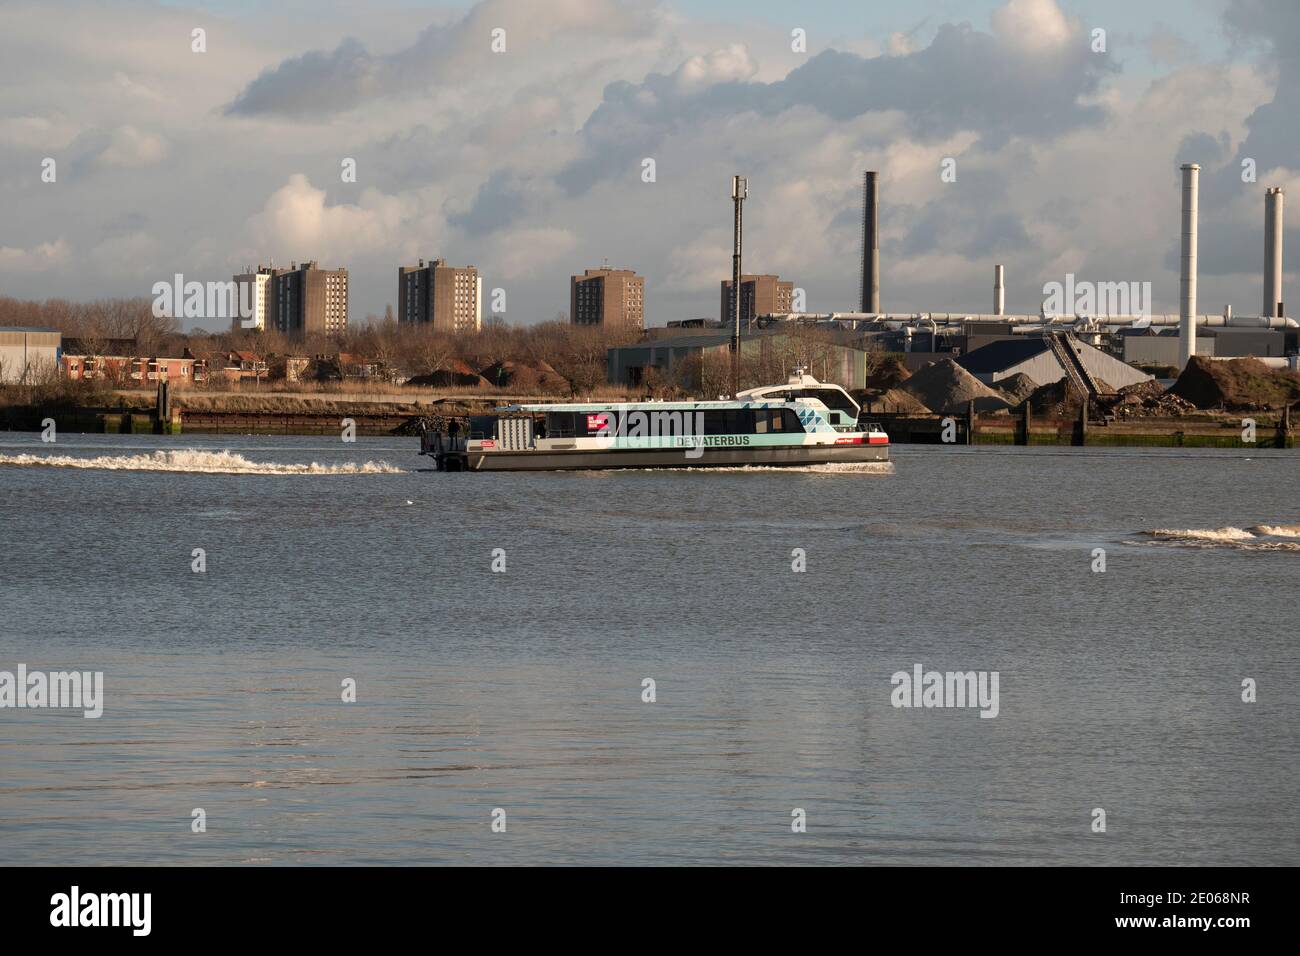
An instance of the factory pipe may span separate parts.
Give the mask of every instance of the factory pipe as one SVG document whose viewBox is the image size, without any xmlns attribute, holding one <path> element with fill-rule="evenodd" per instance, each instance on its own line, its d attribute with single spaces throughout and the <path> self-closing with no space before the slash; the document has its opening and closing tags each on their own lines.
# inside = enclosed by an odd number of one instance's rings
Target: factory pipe
<svg viewBox="0 0 1300 956">
<path fill-rule="evenodd" d="M 1179 366 L 1184 368 L 1196 351 L 1197 244 L 1199 165 L 1191 163 L 1181 165 L 1182 179 L 1180 281 Z"/>
<path fill-rule="evenodd" d="M 1281 187 L 1271 187 L 1266 190 L 1265 205 L 1265 248 L 1263 300 L 1263 316 L 1281 316 L 1283 256 L 1284 195 Z"/>
<path fill-rule="evenodd" d="M 1000 316 L 1004 314 L 1004 266 L 1001 264 L 996 264 L 994 278 L 994 315 Z"/>
<path fill-rule="evenodd" d="M 876 314 L 880 312 L 878 212 L 878 172 L 873 170 L 864 172 L 862 263 L 862 275 L 860 304 L 862 312 Z"/>
</svg>

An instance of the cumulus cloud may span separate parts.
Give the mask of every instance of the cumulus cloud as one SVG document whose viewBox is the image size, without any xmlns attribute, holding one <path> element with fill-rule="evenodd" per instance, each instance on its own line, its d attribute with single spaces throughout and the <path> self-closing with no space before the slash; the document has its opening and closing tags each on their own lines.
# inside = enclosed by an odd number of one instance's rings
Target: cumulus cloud
<svg viewBox="0 0 1300 956">
<path fill-rule="evenodd" d="M 1038 55 L 1057 53 L 1066 47 L 1075 37 L 1077 29 L 1053 0 L 1010 0 L 994 11 L 991 18 L 994 35 L 1009 49 L 1025 51 Z"/>
<path fill-rule="evenodd" d="M 0 246 L 0 271 L 12 272 L 33 271 L 46 271 L 57 267 L 67 260 L 71 253 L 71 246 L 63 237 L 51 242 L 44 242 L 28 248 Z"/>
<path fill-rule="evenodd" d="M 888 308 L 969 310 L 986 304 L 993 261 L 1007 264 L 1009 307 L 1036 311 L 1042 283 L 1070 272 L 1095 279 L 1152 279 L 1157 302 L 1177 303 L 1177 162 L 1188 157 L 1202 163 L 1202 298 L 1257 307 L 1263 185 L 1290 183 L 1300 138 L 1294 123 L 1300 79 L 1289 53 L 1300 39 L 1291 4 L 1228 0 L 1222 25 L 1199 7 L 1178 28 L 1199 39 L 1226 27 L 1236 45 L 1231 62 L 1205 62 L 1211 43 L 1154 56 L 1158 25 L 1139 3 L 1116 11 L 1109 26 L 1114 48 L 1154 53 L 1126 76 L 1118 71 L 1124 55 L 1092 53 L 1085 28 L 1050 0 L 1009 0 L 984 19 L 946 23 L 936 16 L 886 41 L 897 23 L 870 10 L 830 14 L 809 34 L 811 54 L 792 54 L 787 29 L 741 15 L 720 23 L 655 0 L 488 0 L 456 13 L 421 13 L 387 0 L 307 18 L 271 5 L 206 13 L 210 54 L 196 57 L 187 49 L 193 11 L 122 4 L 110 13 L 84 0 L 54 28 L 39 4 L 0 4 L 0 56 L 17 80 L 0 88 L 0 139 L 6 292 L 37 297 L 138 294 L 137 267 L 214 276 L 271 257 L 349 266 L 353 315 L 379 314 L 395 297 L 395 265 L 437 255 L 480 267 L 485 287 L 507 286 L 512 321 L 542 320 L 567 307 L 568 275 L 609 259 L 646 275 L 650 322 L 717 314 L 717 283 L 730 272 L 730 174 L 748 174 L 746 269 L 778 273 L 806 289 L 813 308 L 847 308 L 856 302 L 862 169 L 882 171 L 883 297 Z M 340 184 L 338 159 L 357 157 L 360 182 Z M 58 185 L 39 183 L 40 159 L 58 158 Z M 1257 160 L 1260 183 L 1241 183 L 1239 162 Z M 50 241 L 49 222 L 75 223 L 65 240 Z M 508 53 L 488 48 L 495 27 L 506 29 Z M 644 157 L 656 158 L 657 182 L 639 178 Z M 945 158 L 956 159 L 956 182 L 938 178 Z"/>
<path fill-rule="evenodd" d="M 693 94 L 717 83 L 745 81 L 751 79 L 757 72 L 757 66 L 751 58 L 745 44 L 736 43 L 705 55 L 692 57 L 683 62 L 672 75 L 674 85 L 678 94 Z"/>
<path fill-rule="evenodd" d="M 165 159 L 168 153 L 168 144 L 161 136 L 140 130 L 133 126 L 126 125 L 114 130 L 107 145 L 97 159 L 103 165 L 112 167 L 139 168 L 155 165 Z"/>
<path fill-rule="evenodd" d="M 148 85 L 133 78 L 123 71 L 116 71 L 113 75 L 113 86 L 126 96 L 151 103 L 161 103 L 166 101 L 168 97 Z"/>
<path fill-rule="evenodd" d="M 889 56 L 905 56 L 916 52 L 917 45 L 912 34 L 899 32 L 895 32 L 890 35 L 887 42 L 886 51 Z"/>
<path fill-rule="evenodd" d="M 0 118 L 0 144 L 14 148 L 52 150 L 61 149 L 76 138 L 78 131 L 74 124 L 64 119 L 45 116 L 20 115 Z"/>
<path fill-rule="evenodd" d="M 498 170 L 490 175 L 480 187 L 469 208 L 460 213 L 454 212 L 447 218 L 451 225 L 459 227 L 470 237 L 480 236 L 509 226 L 527 214 L 529 206 L 528 188 L 515 173 L 509 170 Z"/>
<path fill-rule="evenodd" d="M 840 122 L 873 112 L 900 112 L 910 133 L 923 139 L 944 137 L 961 130 L 978 130 L 982 136 L 1051 135 L 1104 121 L 1105 109 L 1089 100 L 1110 68 L 1106 59 L 1090 53 L 1079 26 L 1067 20 L 1052 0 L 1012 0 L 996 12 L 994 34 L 980 32 L 968 24 L 942 25 L 928 48 L 876 58 L 827 49 L 774 83 L 746 82 L 745 59 L 734 52 L 718 61 L 728 66 L 713 83 L 683 84 L 679 79 L 689 63 L 670 75 L 650 74 L 640 83 L 615 83 L 606 88 L 603 101 L 581 130 L 585 153 L 560 175 L 560 183 L 573 194 L 585 190 L 597 179 L 624 174 L 640 157 L 651 156 L 662 141 L 685 126 L 711 123 L 736 114 L 753 113 L 757 124 L 789 111 L 807 107 Z M 1028 77 L 1021 53 L 1036 54 Z M 709 75 L 702 60 L 689 73 Z"/>
<path fill-rule="evenodd" d="M 347 38 L 331 51 L 311 51 L 284 61 L 260 74 L 226 108 L 227 113 L 247 115 L 272 114 L 291 116 L 338 113 L 380 97 L 420 92 L 438 82 L 458 83 L 470 71 L 514 71 L 561 46 L 597 39 L 629 38 L 650 29 L 652 6 L 638 0 L 550 0 L 546 3 L 520 3 L 509 0 L 481 0 L 459 21 L 429 25 L 412 44 L 391 54 L 374 54 L 357 38 Z M 492 51 L 494 34 L 505 42 L 504 52 Z"/>
<path fill-rule="evenodd" d="M 563 268 L 562 262 L 576 247 L 576 238 L 570 230 L 552 227 L 515 230 L 499 238 L 495 244 L 494 256 L 499 274 L 508 280 L 537 278 L 546 270 L 556 266 Z"/>
<path fill-rule="evenodd" d="M 370 188 L 364 191 L 358 204 L 328 204 L 325 190 L 313 187 L 304 174 L 292 174 L 285 185 L 274 192 L 248 224 L 256 249 L 304 259 L 343 261 L 352 255 L 363 254 L 385 247 L 392 234 L 402 229 L 406 211 L 403 201 Z"/>
<path fill-rule="evenodd" d="M 1178 66 L 1193 62 L 1196 57 L 1195 47 L 1181 34 L 1163 25 L 1159 25 L 1147 38 L 1147 48 L 1152 61 L 1158 65 Z"/>
</svg>

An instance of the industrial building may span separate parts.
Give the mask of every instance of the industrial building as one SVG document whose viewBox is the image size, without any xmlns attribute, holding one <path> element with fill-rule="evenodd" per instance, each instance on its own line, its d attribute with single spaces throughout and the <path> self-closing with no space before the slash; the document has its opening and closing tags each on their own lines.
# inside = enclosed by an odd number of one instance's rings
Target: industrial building
<svg viewBox="0 0 1300 956">
<path fill-rule="evenodd" d="M 776 275 L 741 275 L 740 323 L 744 327 L 750 326 L 757 316 L 790 312 L 792 308 L 794 283 L 783 281 Z M 735 302 L 732 292 L 732 280 L 721 281 L 720 318 L 725 324 L 731 322 L 734 316 Z"/>
<path fill-rule="evenodd" d="M 954 359 L 959 365 L 987 386 L 1017 374 L 1023 374 L 1039 385 L 1052 384 L 1068 377 L 1072 382 L 1083 381 L 1085 391 L 1093 392 L 1088 382 L 1107 385 L 1116 390 L 1150 380 L 1151 376 L 1136 369 L 1121 360 L 1079 340 L 1068 332 L 1056 332 L 1033 336 L 1024 336 L 990 343 Z"/>
<path fill-rule="evenodd" d="M 1196 351 L 1197 356 L 1222 359 L 1249 357 L 1264 359 L 1281 359 L 1296 349 L 1296 334 L 1287 335 L 1286 330 L 1242 327 L 1208 327 L 1198 328 Z M 1124 361 L 1135 365 L 1166 366 L 1176 367 L 1179 359 L 1179 343 L 1177 330 L 1148 328 L 1121 331 L 1122 354 Z"/>
<path fill-rule="evenodd" d="M 26 326 L 0 326 L 0 384 L 31 383 L 44 377 L 57 375 L 62 336 L 59 331 L 47 328 Z"/>
<path fill-rule="evenodd" d="M 459 267 L 450 266 L 445 259 L 438 258 L 427 263 L 421 258 L 417 266 L 399 266 L 397 319 L 401 322 L 427 325 L 438 331 L 454 333 L 477 332 L 482 326 L 482 280 L 475 266 Z"/>
<path fill-rule="evenodd" d="M 640 330 L 644 328 L 645 314 L 644 278 L 630 270 L 602 268 L 588 269 L 581 275 L 570 276 L 570 322 L 575 325 Z"/>
<path fill-rule="evenodd" d="M 852 336 L 842 336 L 838 341 L 828 336 L 814 341 L 795 341 L 790 329 L 770 328 L 761 330 L 742 331 L 740 345 L 742 360 L 782 366 L 787 373 L 796 364 L 805 364 L 819 380 L 839 384 L 847 388 L 866 387 L 868 351 Z M 689 360 L 713 356 L 721 358 L 729 355 L 731 331 L 700 329 L 673 336 L 648 339 L 633 345 L 610 348 L 607 352 L 607 377 L 610 382 L 637 388 L 645 382 L 648 370 L 653 369 L 664 379 L 674 379 L 682 373 L 682 365 Z M 689 386 L 696 387 L 698 382 L 685 382 Z"/>
</svg>

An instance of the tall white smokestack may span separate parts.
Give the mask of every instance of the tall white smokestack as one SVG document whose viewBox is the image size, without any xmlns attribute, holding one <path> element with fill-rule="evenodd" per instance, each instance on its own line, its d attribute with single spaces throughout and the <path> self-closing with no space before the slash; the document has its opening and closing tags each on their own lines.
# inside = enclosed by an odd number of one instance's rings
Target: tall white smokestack
<svg viewBox="0 0 1300 956">
<path fill-rule="evenodd" d="M 1180 273 L 1180 326 L 1179 345 L 1180 367 L 1185 367 L 1196 351 L 1197 250 L 1199 164 L 1182 164 L 1181 264 Z"/>
<path fill-rule="evenodd" d="M 1004 267 L 1000 264 L 995 264 L 994 289 L 994 315 L 1004 315 Z"/>
<path fill-rule="evenodd" d="M 1281 187 L 1271 187 L 1266 190 L 1265 213 L 1265 252 L 1263 288 L 1263 316 L 1270 317 L 1282 315 L 1279 306 L 1282 298 L 1284 194 Z"/>
</svg>

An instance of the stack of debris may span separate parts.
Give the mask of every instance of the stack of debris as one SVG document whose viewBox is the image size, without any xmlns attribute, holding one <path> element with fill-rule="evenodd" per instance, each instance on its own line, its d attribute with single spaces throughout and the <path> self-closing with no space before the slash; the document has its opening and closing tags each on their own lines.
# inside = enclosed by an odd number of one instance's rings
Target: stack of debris
<svg viewBox="0 0 1300 956">
<path fill-rule="evenodd" d="M 538 360 L 529 363 L 506 360 L 483 369 L 480 373 L 491 386 L 506 389 L 523 394 L 540 394 L 566 391 L 569 385 L 568 381 L 558 374 L 554 368 L 544 361 Z"/>
<path fill-rule="evenodd" d="M 1195 406 L 1178 396 L 1168 393 L 1153 379 L 1122 388 L 1113 399 L 1106 403 L 1105 411 L 1120 420 L 1148 417 L 1175 417 L 1195 412 Z"/>
<path fill-rule="evenodd" d="M 416 376 L 408 380 L 407 384 L 412 386 L 445 388 L 450 387 L 487 387 L 491 384 L 482 376 L 477 373 L 463 360 L 456 358 L 447 362 L 445 367 L 430 373 Z"/>
<path fill-rule="evenodd" d="M 1250 411 L 1282 407 L 1300 399 L 1300 373 L 1284 369 L 1275 369 L 1254 358 L 1216 360 L 1194 355 L 1169 391 L 1200 409 L 1214 409 Z"/>
<path fill-rule="evenodd" d="M 1063 378 L 1038 388 L 1028 397 L 1031 414 L 1037 417 L 1065 419 L 1078 417 L 1083 397 L 1078 390 L 1072 387 L 1068 379 Z"/>
</svg>

